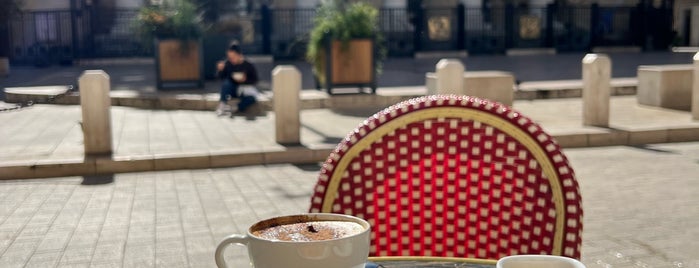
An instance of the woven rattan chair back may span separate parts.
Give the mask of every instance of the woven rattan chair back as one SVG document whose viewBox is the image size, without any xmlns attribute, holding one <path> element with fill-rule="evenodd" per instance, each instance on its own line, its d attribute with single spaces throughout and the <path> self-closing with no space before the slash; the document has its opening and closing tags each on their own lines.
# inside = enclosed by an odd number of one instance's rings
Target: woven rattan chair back
<svg viewBox="0 0 699 268">
<path fill-rule="evenodd" d="M 450 256 L 485 259 L 498 259 L 505 256 L 521 254 L 549 254 L 580 258 L 582 223 L 582 209 L 578 186 L 572 169 L 557 143 L 530 119 L 503 105 L 478 98 L 451 96 L 429 96 L 406 101 L 388 108 L 367 119 L 338 146 L 323 165 L 311 202 L 310 212 L 344 213 L 367 219 L 372 225 L 372 256 Z"/>
</svg>

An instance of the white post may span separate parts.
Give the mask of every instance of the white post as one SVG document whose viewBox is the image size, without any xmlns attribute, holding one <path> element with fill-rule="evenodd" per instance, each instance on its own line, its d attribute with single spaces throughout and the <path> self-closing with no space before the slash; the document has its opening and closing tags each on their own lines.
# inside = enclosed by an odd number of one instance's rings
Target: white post
<svg viewBox="0 0 699 268">
<path fill-rule="evenodd" d="M 82 126 L 84 138 L 84 144 L 85 156 L 111 155 L 112 151 L 111 121 L 110 114 L 111 100 L 109 95 L 110 89 L 110 77 L 102 70 L 86 70 L 80 77 L 78 81 L 79 83 L 80 99 L 82 111 Z"/>
<path fill-rule="evenodd" d="M 588 54 L 582 59 L 583 99 L 583 124 L 592 126 L 607 127 L 609 123 L 610 97 L 611 61 L 605 54 Z"/>
<path fill-rule="evenodd" d="M 300 144 L 300 105 L 301 75 L 296 67 L 289 65 L 282 65 L 274 68 L 272 72 L 273 103 L 275 115 L 275 122 L 276 142 L 280 144 Z"/>
<path fill-rule="evenodd" d="M 436 77 L 437 75 L 436 90 L 437 94 L 449 94 L 464 95 L 464 76 L 465 68 L 463 64 L 458 60 L 454 59 L 442 59 L 437 63 L 436 68 Z"/>
<path fill-rule="evenodd" d="M 693 60 L 693 77 L 692 100 L 691 107 L 692 117 L 695 120 L 699 120 L 699 52 L 694 55 Z"/>
</svg>

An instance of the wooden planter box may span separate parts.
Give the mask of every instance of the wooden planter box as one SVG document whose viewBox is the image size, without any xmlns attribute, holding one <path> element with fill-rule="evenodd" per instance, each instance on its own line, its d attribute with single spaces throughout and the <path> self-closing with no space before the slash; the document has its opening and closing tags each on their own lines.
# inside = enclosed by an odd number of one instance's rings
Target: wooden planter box
<svg viewBox="0 0 699 268">
<path fill-rule="evenodd" d="M 345 48 L 340 40 L 335 40 L 329 41 L 325 48 L 331 48 L 325 52 L 325 86 L 329 94 L 332 94 L 332 87 L 360 87 L 358 88 L 369 87 L 374 94 L 376 90 L 376 69 L 374 40 L 370 39 L 352 39 Z"/>
<path fill-rule="evenodd" d="M 157 89 L 176 87 L 192 87 L 193 84 L 198 88 L 203 88 L 203 69 L 201 47 L 200 41 L 189 41 L 188 46 L 183 46 L 182 41 L 174 39 L 167 39 L 163 40 L 156 40 L 155 48 L 156 62 Z"/>
</svg>

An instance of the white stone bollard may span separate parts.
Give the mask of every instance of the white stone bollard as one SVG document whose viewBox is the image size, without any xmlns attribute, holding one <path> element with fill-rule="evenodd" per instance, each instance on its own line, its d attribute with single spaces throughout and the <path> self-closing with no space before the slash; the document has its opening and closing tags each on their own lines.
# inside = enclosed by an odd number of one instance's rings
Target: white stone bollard
<svg viewBox="0 0 699 268">
<path fill-rule="evenodd" d="M 583 98 L 583 124 L 592 126 L 607 127 L 609 124 L 610 97 L 611 61 L 605 54 L 587 54 L 582 61 L 582 70 L 583 88 L 582 92 Z"/>
<path fill-rule="evenodd" d="M 448 94 L 465 95 L 464 90 L 464 76 L 465 68 L 463 64 L 458 60 L 454 59 L 442 59 L 437 63 L 436 68 L 436 74 L 437 78 L 436 87 L 436 94 Z"/>
<path fill-rule="evenodd" d="M 80 77 L 78 81 L 79 85 L 81 109 L 82 109 L 82 127 L 84 139 L 84 144 L 85 156 L 102 156 L 107 155 L 111 156 L 112 152 L 112 139 L 110 110 L 111 106 L 110 91 L 110 79 L 107 73 L 102 70 L 86 70 Z"/>
<path fill-rule="evenodd" d="M 699 52 L 694 55 L 693 60 L 693 76 L 692 101 L 691 108 L 692 118 L 695 120 L 699 120 Z"/>
<path fill-rule="evenodd" d="M 300 103 L 301 75 L 296 67 L 289 65 L 282 65 L 274 68 L 272 72 L 273 103 L 275 115 L 275 122 L 276 142 L 280 144 L 300 144 Z"/>
</svg>

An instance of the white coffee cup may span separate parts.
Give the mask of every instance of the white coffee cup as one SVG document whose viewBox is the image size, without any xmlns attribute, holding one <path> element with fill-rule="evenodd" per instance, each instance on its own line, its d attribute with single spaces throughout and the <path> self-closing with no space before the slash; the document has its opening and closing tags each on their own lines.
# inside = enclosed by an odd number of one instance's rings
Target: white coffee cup
<svg viewBox="0 0 699 268">
<path fill-rule="evenodd" d="M 348 215 L 321 213 L 311 213 L 279 217 L 261 221 L 251 226 L 245 235 L 231 235 L 223 239 L 219 244 L 215 253 L 216 264 L 220 268 L 227 268 L 223 254 L 226 247 L 231 244 L 241 244 L 247 247 L 251 263 L 257 268 L 295 267 L 312 268 L 325 268 L 329 267 L 344 268 L 363 268 L 368 258 L 370 247 L 370 226 L 368 222 L 362 219 Z M 253 232 L 279 225 L 319 221 L 333 221 L 354 222 L 364 227 L 360 233 L 335 239 L 304 242 L 282 241 L 265 239 L 255 236 Z"/>
<path fill-rule="evenodd" d="M 510 256 L 499 259 L 496 265 L 496 268 L 586 268 L 583 264 L 577 260 L 568 257 L 545 255 L 517 255 L 513 256 Z"/>
</svg>

